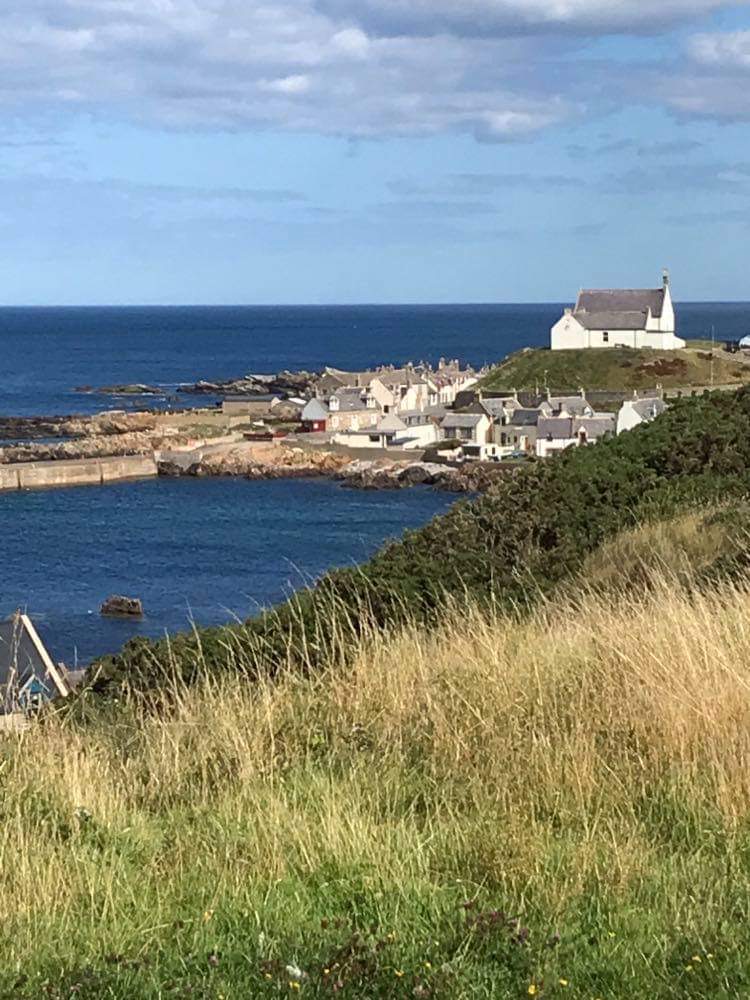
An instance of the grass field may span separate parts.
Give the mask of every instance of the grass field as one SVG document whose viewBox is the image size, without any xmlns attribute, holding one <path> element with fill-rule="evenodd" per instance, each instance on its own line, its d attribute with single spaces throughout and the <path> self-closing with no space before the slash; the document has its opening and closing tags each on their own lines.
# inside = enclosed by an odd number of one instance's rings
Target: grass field
<svg viewBox="0 0 750 1000">
<path fill-rule="evenodd" d="M 284 671 L 274 685 L 224 680 L 176 692 L 177 704 L 170 716 L 147 715 L 132 701 L 85 729 L 57 718 L 0 744 L 3 824 L 0 828 L 0 998 L 249 998 L 286 996 L 372 998 L 734 998 L 750 992 L 750 592 L 746 583 L 696 587 L 698 576 L 727 542 L 726 520 L 695 515 L 622 535 L 588 558 L 581 577 L 524 619 L 456 607 L 435 632 L 409 628 L 365 637 L 355 658 L 310 678 Z"/>
<path fill-rule="evenodd" d="M 511 355 L 490 372 L 481 384 L 487 390 L 531 390 L 547 386 L 556 391 L 577 391 L 581 387 L 591 390 L 602 389 L 648 389 L 660 384 L 666 389 L 693 386 L 719 385 L 741 384 L 750 380 L 750 367 L 717 352 L 711 361 L 711 351 L 700 349 L 700 345 L 692 343 L 687 349 L 679 351 L 635 350 L 626 348 L 556 351 L 529 349 Z"/>
</svg>

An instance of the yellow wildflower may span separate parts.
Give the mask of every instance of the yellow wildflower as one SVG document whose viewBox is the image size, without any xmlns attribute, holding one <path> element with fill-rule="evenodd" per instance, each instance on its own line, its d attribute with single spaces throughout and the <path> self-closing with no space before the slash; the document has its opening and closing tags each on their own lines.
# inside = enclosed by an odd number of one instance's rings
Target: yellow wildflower
<svg viewBox="0 0 750 1000">
<path fill-rule="evenodd" d="M 214 909 L 208 909 L 203 914 L 203 924 L 208 923 L 212 918 L 214 914 Z"/>
<path fill-rule="evenodd" d="M 562 987 L 566 987 L 569 985 L 569 981 L 567 979 L 561 978 L 559 980 L 559 985 Z"/>
<path fill-rule="evenodd" d="M 289 981 L 289 988 L 292 990 L 298 990 L 300 989 L 300 985 L 298 981 Z"/>
<path fill-rule="evenodd" d="M 712 960 L 714 957 L 713 953 L 707 953 L 706 957 L 708 961 L 709 960 Z"/>
<path fill-rule="evenodd" d="M 404 975 L 404 970 L 400 970 L 396 969 L 398 970 L 394 970 L 395 976 L 399 978 L 403 977 Z"/>
<path fill-rule="evenodd" d="M 691 962 L 696 963 L 700 963 L 702 960 L 700 955 L 695 955 L 691 957 Z"/>
<path fill-rule="evenodd" d="M 270 980 L 272 979 L 272 975 L 268 972 L 267 971 L 264 975 L 266 980 Z"/>
<path fill-rule="evenodd" d="M 538 990 L 537 986 L 533 983 L 529 985 L 528 990 L 528 995 L 533 996 L 537 995 Z"/>
<path fill-rule="evenodd" d="M 692 965 L 688 965 L 685 967 L 685 971 L 688 972 L 693 971 L 693 967 Z"/>
</svg>

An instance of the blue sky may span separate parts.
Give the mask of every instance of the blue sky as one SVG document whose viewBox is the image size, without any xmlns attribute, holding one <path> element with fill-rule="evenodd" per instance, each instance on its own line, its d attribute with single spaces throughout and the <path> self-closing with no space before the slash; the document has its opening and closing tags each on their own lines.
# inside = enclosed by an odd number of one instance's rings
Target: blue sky
<svg viewBox="0 0 750 1000">
<path fill-rule="evenodd" d="M 5 0 L 0 26 L 0 301 L 7 304 L 555 301 L 572 299 L 579 286 L 652 284 L 668 265 L 678 299 L 750 299 L 750 4 L 715 0 L 659 0 L 444 0 Z"/>
</svg>

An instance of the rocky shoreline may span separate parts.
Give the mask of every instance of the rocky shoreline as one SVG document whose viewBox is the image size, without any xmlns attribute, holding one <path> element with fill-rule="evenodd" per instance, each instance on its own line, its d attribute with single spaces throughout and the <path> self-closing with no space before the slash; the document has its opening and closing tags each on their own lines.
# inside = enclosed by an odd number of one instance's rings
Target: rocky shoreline
<svg viewBox="0 0 750 1000">
<path fill-rule="evenodd" d="M 255 480 L 322 477 L 333 479 L 346 488 L 369 490 L 389 490 L 423 486 L 459 493 L 471 493 L 482 492 L 503 476 L 509 475 L 509 468 L 475 463 L 459 467 L 420 461 L 352 460 L 347 456 L 331 452 L 311 452 L 298 448 L 275 449 L 274 455 L 263 458 L 256 453 L 231 452 L 221 455 L 212 455 L 186 466 L 170 461 L 159 462 L 159 474 L 165 476 L 184 476 L 197 478 L 218 477 L 241 477 Z"/>
</svg>

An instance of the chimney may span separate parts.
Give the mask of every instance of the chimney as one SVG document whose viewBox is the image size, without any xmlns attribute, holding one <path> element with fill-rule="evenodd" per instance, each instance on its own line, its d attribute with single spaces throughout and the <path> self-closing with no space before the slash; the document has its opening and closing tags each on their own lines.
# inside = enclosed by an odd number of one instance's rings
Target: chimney
<svg viewBox="0 0 750 1000">
<path fill-rule="evenodd" d="M 585 389 L 582 387 L 579 388 L 580 397 L 585 400 L 586 398 Z"/>
</svg>

